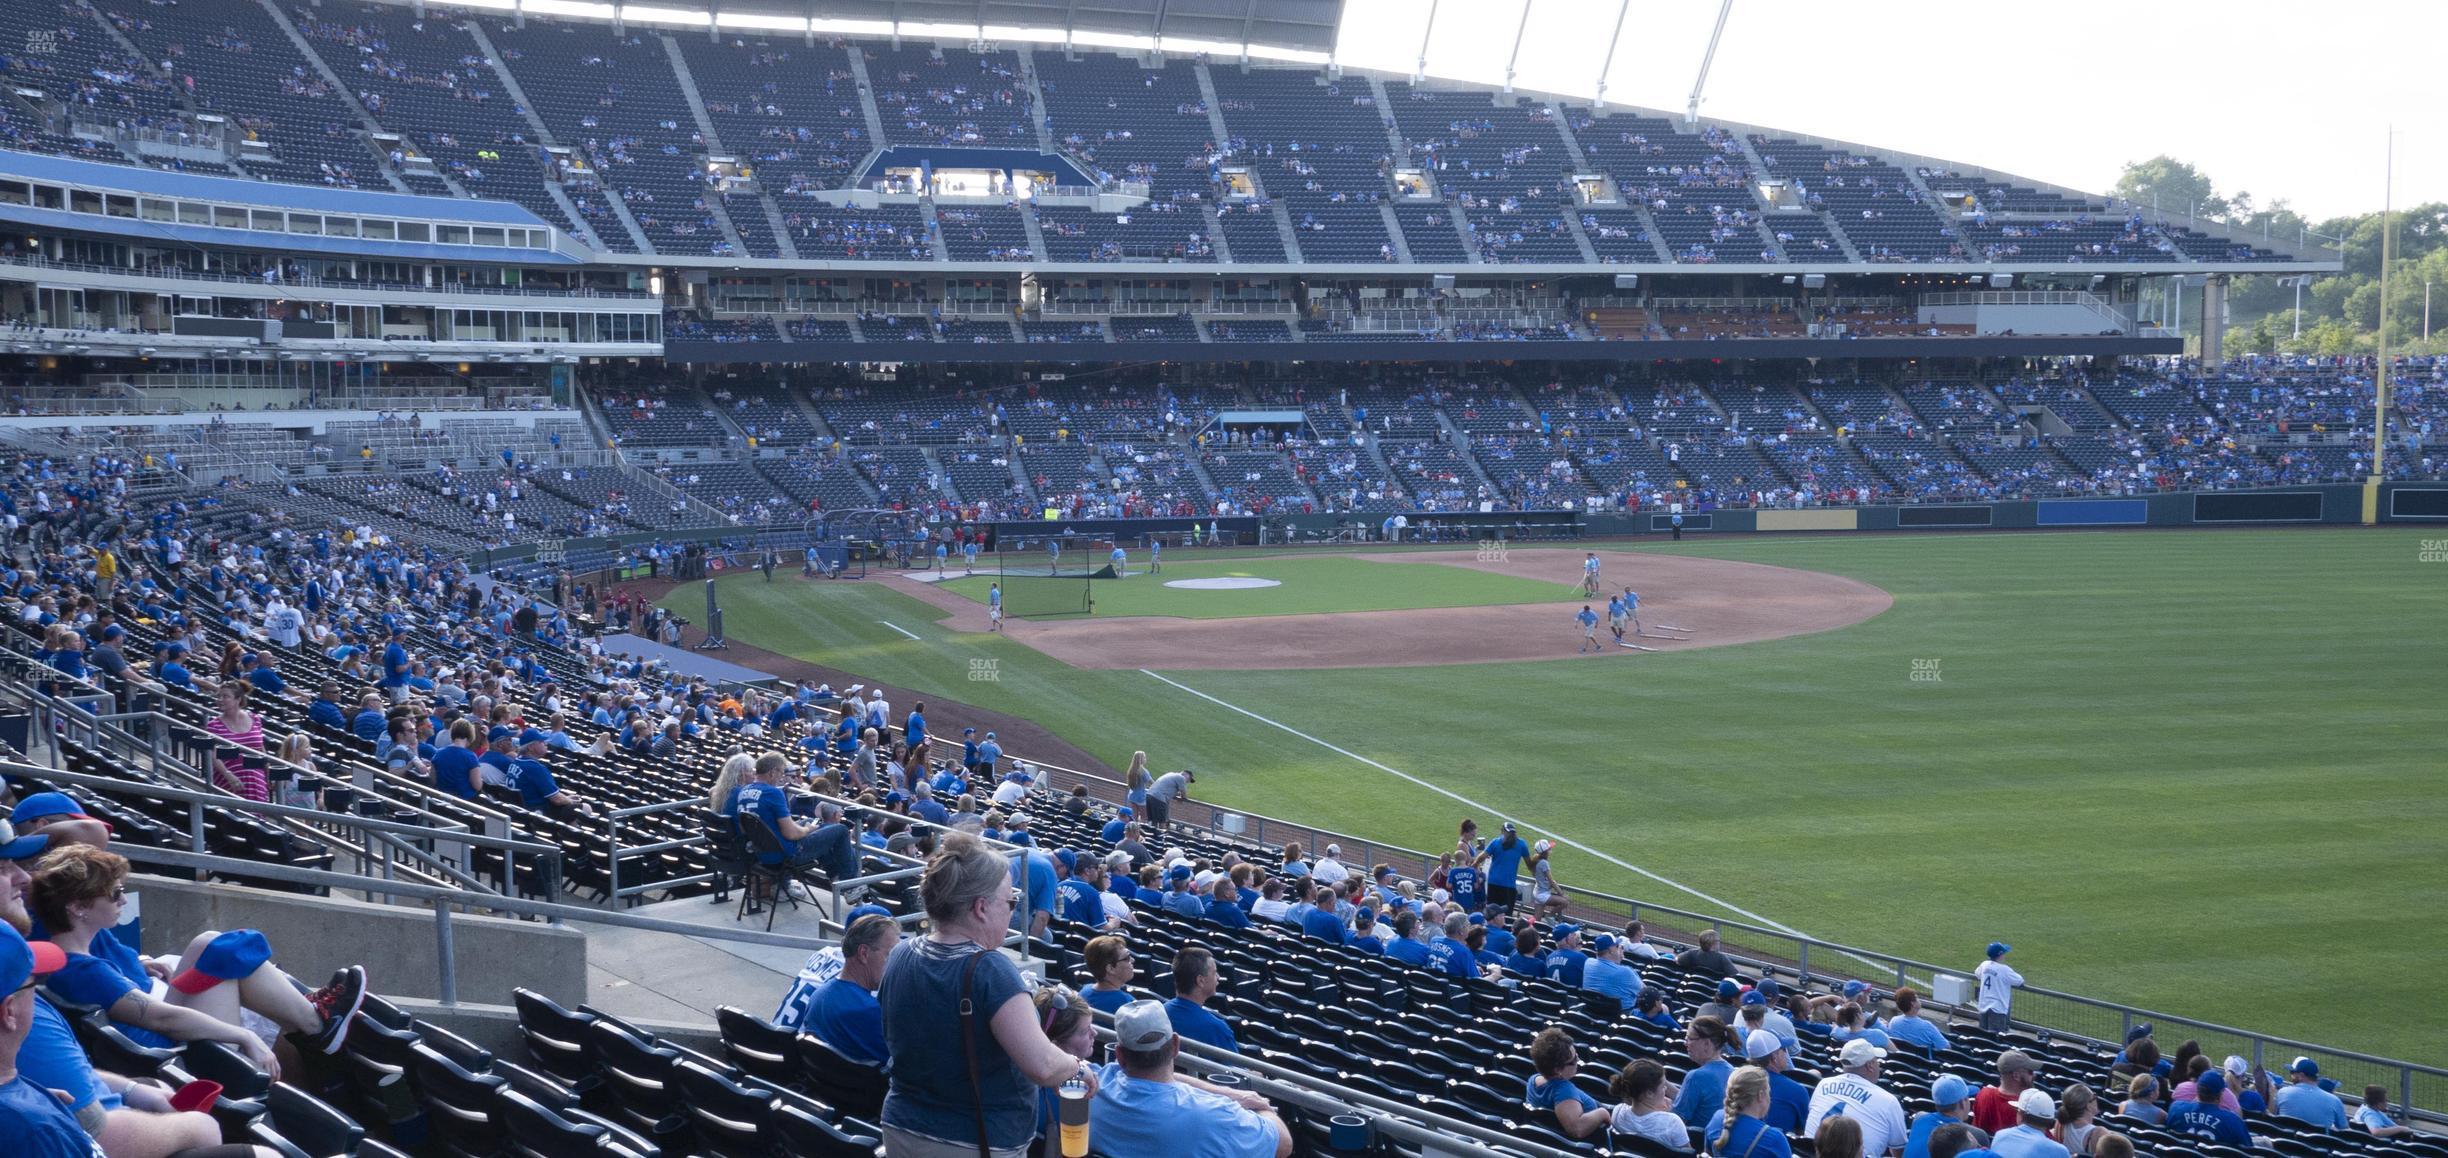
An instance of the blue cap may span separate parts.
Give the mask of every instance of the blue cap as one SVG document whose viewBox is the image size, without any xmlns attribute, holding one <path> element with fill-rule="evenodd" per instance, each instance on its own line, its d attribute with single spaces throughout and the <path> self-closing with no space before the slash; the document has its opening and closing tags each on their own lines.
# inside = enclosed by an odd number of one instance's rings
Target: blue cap
<svg viewBox="0 0 2448 1158">
<path fill-rule="evenodd" d="M 1177 865 L 1168 872 L 1168 879 L 1174 881 L 1182 881 L 1192 879 L 1193 873 L 1188 865 Z"/>
<path fill-rule="evenodd" d="M 253 664 L 261 662 L 258 654 L 253 652 L 247 652 L 242 654 L 241 659 L 241 664 Z"/>
<path fill-rule="evenodd" d="M 1125 805 L 1117 808 L 1117 816 L 1125 819 L 1135 818 L 1135 813 L 1131 806 Z"/>
<path fill-rule="evenodd" d="M 118 624 L 112 624 L 105 627 L 100 634 L 104 640 L 113 640 L 123 637 L 125 633 L 124 629 Z"/>
<path fill-rule="evenodd" d="M 1857 980 L 1851 980 L 1846 982 L 1843 988 L 1844 995 L 1849 998 L 1856 998 L 1869 990 L 1867 983 Z"/>
<path fill-rule="evenodd" d="M 908 798 L 898 790 L 888 791 L 882 802 L 887 806 L 901 803 Z"/>
<path fill-rule="evenodd" d="M 1741 988 L 1738 983 L 1730 979 L 1721 980 L 1717 990 L 1717 997 L 1722 1001 L 1734 1001 L 1740 996 Z"/>
<path fill-rule="evenodd" d="M 972 735 L 976 733 L 976 729 L 972 727 L 962 729 L 962 735 Z"/>
<path fill-rule="evenodd" d="M 48 848 L 51 838 L 45 833 L 34 833 L 21 836 L 16 834 L 14 827 L 10 822 L 0 820 L 0 860 L 21 861 L 33 859 Z"/>
<path fill-rule="evenodd" d="M 2226 1080 L 2222 1071 L 2214 1068 L 2205 1072 L 2196 1079 L 2196 1101 L 2205 1104 L 2217 1103 L 2226 1089 Z"/>
<path fill-rule="evenodd" d="M 2011 946 L 2003 942 L 1992 942 L 1987 946 L 1986 953 L 1988 958 L 1995 959 L 2011 952 Z"/>
<path fill-rule="evenodd" d="M 879 904 L 867 903 L 851 908 L 845 915 L 845 926 L 854 925 L 863 917 L 871 915 L 883 916 L 890 919 L 893 915 L 889 909 Z"/>
<path fill-rule="evenodd" d="M 32 820 L 58 816 L 86 819 L 88 815 L 69 794 L 58 792 L 42 792 L 27 796 L 14 807 L 9 818 L 13 824 L 23 824 Z"/>
<path fill-rule="evenodd" d="M 487 734 L 488 743 L 516 736 L 516 731 L 509 726 L 497 724 L 491 727 Z"/>
<path fill-rule="evenodd" d="M 2312 1058 L 2305 1056 L 2299 1056 L 2294 1059 L 2289 1068 L 2291 1073 L 2317 1078 L 2320 1072 L 2317 1062 Z"/>
<path fill-rule="evenodd" d="M 35 976 L 58 972 L 67 961 L 64 952 L 48 941 L 31 943 L 9 926 L 0 923 L 0 991 L 14 993 Z"/>
<path fill-rule="evenodd" d="M 1054 858 L 1066 870 L 1076 871 L 1077 853 L 1073 850 L 1067 848 L 1056 851 Z"/>
<path fill-rule="evenodd" d="M 1931 1099 L 1934 1104 L 1943 1108 L 1957 1105 L 1973 1097 L 1976 1091 L 1964 1079 L 1952 1074 L 1943 1074 L 1931 1084 Z"/>
<path fill-rule="evenodd" d="M 1780 987 L 1773 977 L 1763 976 L 1755 987 L 1756 991 L 1765 998 L 1774 998 L 1780 993 Z"/>
<path fill-rule="evenodd" d="M 540 730 L 529 726 L 519 733 L 518 742 L 523 746 L 527 744 L 545 742 L 548 737 Z"/>
<path fill-rule="evenodd" d="M 203 992 L 222 982 L 244 979 L 270 959 L 271 951 L 262 933 L 254 930 L 233 930 L 219 935 L 187 965 L 169 980 L 169 985 L 175 991 L 192 995 Z"/>
<path fill-rule="evenodd" d="M 1612 949 L 1616 943 L 1616 938 L 1610 934 L 1598 934 L 1591 943 L 1594 951 L 1602 953 Z"/>
<path fill-rule="evenodd" d="M 1746 1006 L 1753 1005 L 1765 1005 L 1767 999 L 1762 993 L 1755 989 L 1743 993 L 1739 1003 Z"/>
<path fill-rule="evenodd" d="M 1577 924 L 1563 923 L 1555 926 L 1550 935 L 1552 940 L 1559 944 L 1566 939 L 1579 934 L 1580 928 Z"/>
<path fill-rule="evenodd" d="M 1474 912 L 1469 914 L 1468 920 L 1471 925 L 1483 926 L 1487 923 L 1487 919 L 1484 913 Z"/>
</svg>

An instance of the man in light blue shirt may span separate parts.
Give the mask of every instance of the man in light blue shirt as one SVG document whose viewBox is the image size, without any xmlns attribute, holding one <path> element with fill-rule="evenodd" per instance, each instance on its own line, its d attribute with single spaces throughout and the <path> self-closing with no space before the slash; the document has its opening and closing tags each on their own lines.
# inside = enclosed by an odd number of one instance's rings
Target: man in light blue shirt
<svg viewBox="0 0 2448 1158">
<path fill-rule="evenodd" d="M 2069 1158 L 2070 1152 L 2066 1146 L 2049 1137 L 2047 1131 L 2054 1127 L 2057 1114 L 2055 1101 L 2044 1091 L 2035 1088 L 2024 1091 L 2014 1104 L 2019 1119 L 2017 1124 L 1998 1132 L 1991 1141 L 1989 1149 L 2000 1158 Z"/>
<path fill-rule="evenodd" d="M 2347 1129 L 2347 1116 L 2340 1098 L 2319 1086 L 2319 1068 L 2315 1061 L 2307 1057 L 2296 1057 L 2290 1066 L 2287 1085 L 2275 1092 L 2270 1110 L 2273 1114 L 2297 1119 L 2325 1129 L 2342 1130 Z"/>
<path fill-rule="evenodd" d="M 1090 1139 L 1098 1151 L 1113 1154 L 1165 1154 L 1183 1158 L 1289 1158 L 1293 1148 L 1291 1133 L 1269 1104 L 1256 1094 L 1220 1088 L 1174 1072 L 1180 1042 L 1163 1005 L 1150 1000 L 1127 1004 L 1116 1014 L 1117 1060 L 1099 1073 L 1097 1092 L 1090 1106 Z"/>
<path fill-rule="evenodd" d="M 1621 940 L 1610 934 L 1598 934 L 1591 943 L 1594 954 L 1583 966 L 1582 988 L 1615 999 L 1623 1009 L 1630 1010 L 1641 988 L 1641 979 L 1636 971 L 1624 963 L 1625 947 Z"/>
</svg>

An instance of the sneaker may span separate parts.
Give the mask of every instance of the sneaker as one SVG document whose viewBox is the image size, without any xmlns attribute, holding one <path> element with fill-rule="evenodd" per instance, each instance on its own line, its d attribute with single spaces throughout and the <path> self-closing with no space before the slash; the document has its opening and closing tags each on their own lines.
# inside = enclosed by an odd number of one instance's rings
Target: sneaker
<svg viewBox="0 0 2448 1158">
<path fill-rule="evenodd" d="M 340 1053 L 354 1017 L 362 1005 L 367 989 L 367 976 L 362 966 L 352 965 L 336 972 L 329 984 L 308 994 L 309 1001 L 324 1019 L 324 1026 L 314 1036 L 314 1042 L 326 1056 Z"/>
</svg>

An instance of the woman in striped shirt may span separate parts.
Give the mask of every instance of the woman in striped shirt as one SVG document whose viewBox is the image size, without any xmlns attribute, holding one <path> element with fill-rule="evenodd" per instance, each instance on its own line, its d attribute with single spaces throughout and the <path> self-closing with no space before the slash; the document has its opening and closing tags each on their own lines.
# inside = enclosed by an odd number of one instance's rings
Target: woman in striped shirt
<svg viewBox="0 0 2448 1158">
<path fill-rule="evenodd" d="M 219 759 L 214 779 L 217 785 L 248 800 L 268 802 L 269 794 L 264 761 L 264 735 L 260 720 L 247 707 L 250 686 L 243 680 L 230 679 L 222 682 L 215 692 L 220 714 L 206 723 L 206 730 L 224 743 L 240 750 L 236 758 Z"/>
</svg>

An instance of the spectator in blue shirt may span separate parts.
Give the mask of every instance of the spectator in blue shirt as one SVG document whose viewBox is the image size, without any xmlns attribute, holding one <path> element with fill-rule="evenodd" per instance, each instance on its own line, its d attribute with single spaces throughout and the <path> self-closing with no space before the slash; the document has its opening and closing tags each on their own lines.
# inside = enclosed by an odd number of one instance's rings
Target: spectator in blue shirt
<svg viewBox="0 0 2448 1158">
<path fill-rule="evenodd" d="M 1920 999 L 1914 988 L 1898 988 L 1892 999 L 1897 1014 L 1886 1021 L 1886 1029 L 1891 1039 L 1915 1046 L 1934 1054 L 1949 1048 L 1948 1040 L 1935 1024 L 1922 1017 Z"/>
<path fill-rule="evenodd" d="M 1665 990 L 1652 986 L 1644 986 L 1635 997 L 1634 1013 L 1641 1020 L 1670 1032 L 1678 1031 L 1681 1027 L 1668 1008 Z"/>
<path fill-rule="evenodd" d="M 351 718 L 350 729 L 354 734 L 369 743 L 378 743 L 386 737 L 388 731 L 387 714 L 377 693 L 369 692 L 362 697 L 359 711 Z"/>
<path fill-rule="evenodd" d="M 1388 957 L 1414 967 L 1425 968 L 1429 965 L 1429 947 L 1418 939 L 1419 915 L 1408 910 L 1400 910 L 1392 916 L 1393 939 L 1385 948 Z"/>
<path fill-rule="evenodd" d="M 2293 1061 L 2288 1072 L 2288 1084 L 2276 1092 L 2269 1111 L 2275 1115 L 2293 1118 L 2328 1130 L 2345 1130 L 2348 1124 L 2342 1100 L 2319 1085 L 2319 1067 L 2313 1059 L 2298 1056 Z"/>
<path fill-rule="evenodd" d="M 1163 1006 L 1174 1028 L 1182 1037 L 1231 1053 L 1239 1053 L 1237 1040 L 1229 1024 L 1221 1017 L 1205 1008 L 1205 1003 L 1215 995 L 1220 981 L 1214 956 L 1206 949 L 1194 945 L 1183 948 L 1175 957 L 1172 974 L 1176 996 Z"/>
<path fill-rule="evenodd" d="M 1193 870 L 1187 865 L 1176 865 L 1167 872 L 1167 891 L 1161 902 L 1163 908 L 1193 920 L 1202 919 L 1205 914 L 1205 899 L 1193 889 Z"/>
<path fill-rule="evenodd" d="M 1129 824 L 1135 817 L 1133 810 L 1126 805 L 1117 809 L 1116 818 L 1106 823 L 1101 830 L 1101 837 L 1109 845 L 1117 843 L 1121 840 Z"/>
<path fill-rule="evenodd" d="M 1564 1029 L 1552 1026 L 1540 1031 L 1530 1044 L 1529 1056 L 1537 1072 L 1525 1081 L 1524 1101 L 1532 1110 L 1553 1113 L 1557 1129 L 1572 1139 L 1587 1138 L 1601 1131 L 1611 1119 L 1596 1099 L 1572 1080 L 1580 1065 L 1571 1036 Z"/>
<path fill-rule="evenodd" d="M 1507 958 L 1504 966 L 1508 971 L 1534 977 L 1545 977 L 1547 954 L 1542 951 L 1541 933 L 1534 927 L 1524 927 L 1515 937 L 1516 942 L 1514 950 Z"/>
<path fill-rule="evenodd" d="M 1616 999 L 1621 1009 L 1630 1010 L 1641 988 L 1640 974 L 1624 963 L 1625 946 L 1617 937 L 1601 933 L 1591 943 L 1595 953 L 1584 965 L 1582 984 L 1583 989 Z"/>
<path fill-rule="evenodd" d="M 1441 972 L 1462 980 L 1469 980 L 1480 975 L 1476 958 L 1469 948 L 1466 939 L 1470 927 L 1466 913 L 1454 912 L 1446 915 L 1441 934 L 1429 945 L 1427 965 L 1432 971 Z"/>
<path fill-rule="evenodd" d="M 890 916 L 871 914 L 855 919 L 841 942 L 843 958 L 840 974 L 816 988 L 805 1009 L 796 1011 L 800 1018 L 784 1027 L 810 1033 L 852 1059 L 882 1064 L 889 1058 L 884 1033 L 881 1006 L 875 994 L 881 983 L 885 962 L 900 939 L 900 927 Z"/>
<path fill-rule="evenodd" d="M 1693 1129 L 1703 1128 L 1724 1107 L 1726 1084 L 1734 1068 L 1723 1058 L 1734 1042 L 1724 1022 L 1710 1016 L 1696 1017 L 1686 1031 L 1686 1050 L 1693 1064 L 1685 1076 L 1674 1110 Z"/>
<path fill-rule="evenodd" d="M 1942 1074 L 1931 1084 L 1931 1100 L 1935 1108 L 1921 1114 L 1911 1123 L 1902 1158 L 1930 1158 L 1930 1146 L 1933 1135 L 1946 1126 L 1968 1123 L 1972 1110 L 1971 1103 L 1976 1091 L 1970 1083 L 1953 1074 Z M 1981 1133 L 1979 1144 L 1986 1144 L 1986 1135 Z"/>
<path fill-rule="evenodd" d="M 1238 890 L 1229 876 L 1220 876 L 1212 883 L 1209 899 L 1204 908 L 1203 917 L 1206 921 L 1231 929 L 1247 929 L 1251 923 L 1248 914 L 1241 908 Z"/>
<path fill-rule="evenodd" d="M 1175 1072 L 1180 1036 L 1165 1007 L 1150 1001 L 1127 1004 L 1116 1012 L 1117 1062 L 1104 1068 L 1090 1112 L 1090 1137 L 1099 1152 L 1120 1155 L 1176 1154 L 1186 1158 L 1290 1158 L 1294 1139 L 1266 1100 L 1245 1091 L 1217 1087 Z"/>
<path fill-rule="evenodd" d="M 2227 1089 L 2224 1072 L 2214 1068 L 2202 1074 L 2196 1081 L 2195 1100 L 2178 1100 L 2168 1107 L 2165 1128 L 2171 1132 L 2199 1137 L 2225 1145 L 2248 1149 L 2254 1144 L 2241 1116 L 2224 1108 L 2219 1101 Z"/>
<path fill-rule="evenodd" d="M 1571 988 L 1582 988 L 1588 956 L 1581 949 L 1580 929 L 1569 923 L 1556 926 L 1553 931 L 1556 947 L 1548 956 L 1547 977 Z"/>
<path fill-rule="evenodd" d="M 1353 914 L 1351 932 L 1346 944 L 1357 951 L 1376 956 L 1386 956 L 1387 941 L 1378 935 L 1377 914 L 1373 908 L 1361 907 Z"/>
<path fill-rule="evenodd" d="M 1127 986 L 1136 978 L 1135 959 L 1123 937 L 1107 935 L 1091 939 L 1083 949 L 1083 964 L 1092 979 L 1092 985 L 1083 992 L 1083 997 L 1091 1007 L 1106 1013 L 1116 1013 L 1133 1000 Z"/>
</svg>

